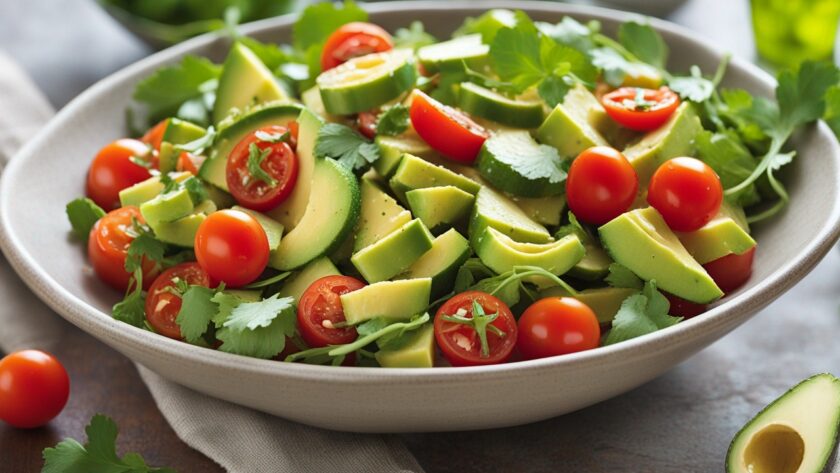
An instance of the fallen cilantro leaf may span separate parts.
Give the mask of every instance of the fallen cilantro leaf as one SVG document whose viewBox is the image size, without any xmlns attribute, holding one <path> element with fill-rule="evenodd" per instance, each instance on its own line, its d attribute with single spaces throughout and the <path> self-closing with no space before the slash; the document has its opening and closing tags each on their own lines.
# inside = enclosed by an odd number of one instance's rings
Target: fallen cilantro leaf
<svg viewBox="0 0 840 473">
<path fill-rule="evenodd" d="M 219 349 L 226 352 L 261 358 L 272 358 L 284 350 L 286 337 L 291 337 L 295 334 L 296 314 L 294 307 L 294 299 L 290 297 L 281 298 L 277 294 L 258 302 L 245 302 L 241 303 L 231 310 L 230 314 L 217 332 L 217 338 L 223 342 Z"/>
<path fill-rule="evenodd" d="M 218 312 L 218 305 L 212 301 L 216 291 L 207 287 L 195 285 L 191 285 L 182 295 L 181 308 L 176 318 L 176 322 L 180 328 L 181 335 L 190 343 L 195 343 L 199 341 L 207 330 L 212 318 Z"/>
<path fill-rule="evenodd" d="M 388 136 L 395 136 L 404 132 L 409 127 L 409 112 L 407 107 L 401 104 L 397 104 L 384 112 L 379 116 L 376 127 L 377 133 Z"/>
<path fill-rule="evenodd" d="M 661 69 L 665 67 L 668 54 L 668 49 L 667 45 L 659 33 L 649 25 L 632 21 L 624 23 L 619 27 L 618 36 L 620 44 L 640 60 Z"/>
<path fill-rule="evenodd" d="M 421 47 L 437 43 L 436 38 L 425 31 L 422 21 L 413 21 L 408 28 L 401 28 L 397 29 L 393 37 L 394 43 L 394 48 L 414 49 L 415 50 Z"/>
<path fill-rule="evenodd" d="M 612 327 L 603 345 L 610 345 L 641 336 L 677 324 L 683 318 L 667 315 L 670 305 L 667 299 L 657 289 L 654 281 L 647 282 L 641 292 L 632 295 L 623 301 L 612 323 Z"/>
<path fill-rule="evenodd" d="M 249 154 L 247 162 L 247 168 L 251 178 L 261 181 L 268 185 L 270 187 L 275 187 L 277 184 L 277 180 L 273 178 L 269 173 L 262 168 L 262 164 L 264 161 L 272 152 L 272 148 L 260 149 L 255 143 L 251 143 L 249 147 Z"/>
<path fill-rule="evenodd" d="M 204 58 L 193 56 L 185 56 L 179 64 L 161 68 L 148 77 L 138 83 L 134 92 L 134 99 L 145 104 L 148 108 L 149 114 L 153 120 L 167 116 L 174 115 L 183 103 L 204 93 L 202 85 L 209 81 L 218 79 L 221 71 L 221 67 Z"/>
<path fill-rule="evenodd" d="M 605 279 L 606 283 L 613 287 L 620 288 L 629 288 L 642 290 L 644 282 L 634 273 L 626 267 L 618 263 L 611 263 L 608 269 L 609 273 Z"/>
<path fill-rule="evenodd" d="M 74 233 L 80 240 L 87 241 L 92 228 L 97 221 L 107 213 L 104 210 L 88 198 L 77 198 L 66 205 L 66 213 Z"/>
<path fill-rule="evenodd" d="M 327 123 L 319 129 L 315 147 L 315 154 L 319 157 L 328 157 L 334 159 L 347 168 L 353 170 L 359 170 L 364 168 L 369 164 L 379 159 L 379 147 L 368 141 L 356 131 L 344 125 L 332 123 Z"/>
</svg>

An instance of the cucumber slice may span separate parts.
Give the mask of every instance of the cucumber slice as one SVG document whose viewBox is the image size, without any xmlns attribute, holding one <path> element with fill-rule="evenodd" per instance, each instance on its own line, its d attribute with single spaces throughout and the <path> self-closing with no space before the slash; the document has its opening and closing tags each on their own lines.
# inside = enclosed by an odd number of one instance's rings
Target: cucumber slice
<svg viewBox="0 0 840 473">
<path fill-rule="evenodd" d="M 538 144 L 527 131 L 511 131 L 494 135 L 485 142 L 477 159 L 477 165 L 482 177 L 499 189 L 516 196 L 529 197 L 544 197 L 563 194 L 564 187 L 559 167 L 561 161 L 556 149 L 546 145 Z M 549 167 L 556 166 L 556 170 Z"/>
<path fill-rule="evenodd" d="M 387 52 L 366 55 L 352 59 L 341 65 L 319 75 L 316 81 L 326 112 L 335 115 L 349 115 L 372 109 L 398 97 L 412 88 L 416 82 L 417 74 L 411 50 L 395 50 Z"/>
<path fill-rule="evenodd" d="M 253 105 L 280 100 L 289 100 L 289 96 L 272 73 L 249 48 L 236 41 L 232 46 L 230 51 L 223 65 L 222 73 L 220 77 L 213 112 L 213 119 L 216 125 L 234 110 L 242 111 Z"/>
<path fill-rule="evenodd" d="M 489 63 L 489 45 L 482 43 L 482 37 L 479 33 L 459 37 L 446 41 L 420 48 L 417 53 L 418 58 L 425 70 L 429 73 L 460 67 L 462 60 L 473 70 L 482 70 Z"/>
<path fill-rule="evenodd" d="M 320 159 L 315 162 L 311 182 L 311 195 L 304 214 L 298 225 L 283 238 L 277 251 L 272 253 L 269 260 L 269 266 L 282 271 L 298 268 L 321 256 L 329 253 L 341 245 L 358 220 L 360 209 L 360 191 L 356 178 L 352 172 L 331 159 Z"/>
<path fill-rule="evenodd" d="M 541 102 L 511 99 L 491 90 L 469 82 L 462 82 L 458 96 L 458 107 L 470 114 L 494 121 L 500 124 L 517 128 L 536 128 L 540 126 L 544 118 L 543 106 Z"/>
<path fill-rule="evenodd" d="M 226 165 L 228 156 L 234 147 L 248 134 L 262 127 L 273 125 L 286 125 L 290 122 L 296 120 L 300 114 L 302 107 L 292 104 L 285 104 L 261 107 L 241 117 L 230 125 L 220 131 L 215 145 L 209 157 L 203 164 L 199 171 L 199 177 L 225 191 L 229 191 L 226 180 Z"/>
</svg>

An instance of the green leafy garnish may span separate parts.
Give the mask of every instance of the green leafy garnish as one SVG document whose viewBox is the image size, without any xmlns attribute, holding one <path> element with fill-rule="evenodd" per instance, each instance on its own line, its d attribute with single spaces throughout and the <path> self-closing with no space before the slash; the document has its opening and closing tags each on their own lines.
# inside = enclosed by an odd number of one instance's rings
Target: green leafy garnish
<svg viewBox="0 0 840 473">
<path fill-rule="evenodd" d="M 649 25 L 632 21 L 624 23 L 619 27 L 618 36 L 619 41 L 623 47 L 641 61 L 652 65 L 660 69 L 663 69 L 667 60 L 668 52 L 668 47 L 664 40 L 658 32 Z"/>
<path fill-rule="evenodd" d="M 611 263 L 608 269 L 608 274 L 605 279 L 606 283 L 613 287 L 620 288 L 629 288 L 641 290 L 645 282 L 628 268 L 618 263 Z"/>
<path fill-rule="evenodd" d="M 286 337 L 291 337 L 295 334 L 296 313 L 294 307 L 294 299 L 290 297 L 281 298 L 277 294 L 258 302 L 242 302 L 231 310 L 229 315 L 216 334 L 217 338 L 224 343 L 218 348 L 225 352 L 260 358 L 272 358 L 284 350 Z"/>
<path fill-rule="evenodd" d="M 507 333 L 491 324 L 500 316 L 498 311 L 492 314 L 486 314 L 482 306 L 475 300 L 473 300 L 472 309 L 472 317 L 468 317 L 457 314 L 446 314 L 442 315 L 442 319 L 449 322 L 465 325 L 471 327 L 476 333 L 480 341 L 481 348 L 480 355 L 483 358 L 489 357 L 490 353 L 487 337 L 487 331 L 489 330 L 499 337 L 505 337 Z"/>
<path fill-rule="evenodd" d="M 751 152 L 742 142 L 736 133 L 732 130 L 714 133 L 704 130 L 699 133 L 695 139 L 697 150 L 697 157 L 711 167 L 718 175 L 724 188 L 730 188 L 747 179 L 755 168 L 757 163 Z M 754 183 L 752 185 L 745 187 L 739 194 L 729 194 L 728 199 L 742 206 L 747 206 L 757 203 L 760 199 Z"/>
<path fill-rule="evenodd" d="M 199 97 L 207 91 L 205 84 L 217 80 L 222 69 L 205 58 L 194 56 L 185 56 L 180 64 L 166 67 L 159 69 L 149 76 L 138 83 L 134 93 L 134 99 L 146 105 L 150 116 L 154 119 L 167 116 L 175 115 L 178 110 L 186 101 Z"/>
<path fill-rule="evenodd" d="M 252 179 L 262 181 L 270 187 L 275 187 L 277 184 L 277 180 L 275 179 L 262 168 L 263 161 L 272 153 L 272 148 L 267 148 L 262 150 L 254 143 L 249 144 L 249 156 L 247 162 L 247 169 Z"/>
<path fill-rule="evenodd" d="M 111 315 L 116 319 L 141 328 L 145 327 L 145 297 L 143 293 L 143 260 L 154 262 L 159 268 L 163 265 L 166 248 L 166 244 L 154 238 L 147 228 L 135 221 L 130 231 L 137 234 L 129 245 L 125 265 L 126 271 L 131 274 L 127 291 L 124 299 L 113 306 Z"/>
<path fill-rule="evenodd" d="M 388 136 L 395 136 L 405 132 L 410 123 L 408 108 L 404 105 L 398 104 L 384 111 L 378 118 L 376 129 L 377 133 Z"/>
<path fill-rule="evenodd" d="M 400 28 L 396 30 L 393 39 L 395 48 L 413 49 L 415 50 L 421 47 L 437 43 L 436 38 L 425 31 L 423 23 L 419 21 L 413 21 L 408 28 Z"/>
<path fill-rule="evenodd" d="M 187 289 L 181 296 L 182 301 L 181 308 L 176 318 L 176 322 L 180 328 L 181 334 L 189 343 L 197 343 L 207 331 L 209 325 L 212 318 L 216 313 L 218 309 L 218 305 L 213 300 L 216 290 L 202 286 L 194 285 L 190 285 Z"/>
<path fill-rule="evenodd" d="M 380 156 L 378 146 L 367 140 L 356 131 L 344 125 L 332 123 L 327 123 L 319 129 L 315 147 L 315 155 L 319 157 L 326 157 L 334 159 L 349 170 L 360 170 L 365 168 L 371 163 L 375 162 Z"/>
<path fill-rule="evenodd" d="M 309 77 L 314 78 L 321 72 L 320 61 L 324 43 L 331 34 L 344 24 L 357 21 L 362 22 L 367 21 L 369 14 L 350 0 L 347 0 L 343 3 L 320 2 L 310 5 L 302 12 L 300 17 L 293 27 L 293 48 L 304 58 L 309 70 Z"/>
<path fill-rule="evenodd" d="M 534 266 L 515 266 L 511 270 L 501 274 L 481 280 L 473 284 L 469 289 L 484 292 L 497 297 L 509 306 L 516 305 L 520 299 L 520 290 L 528 291 L 524 284 L 529 278 L 539 277 L 544 280 L 546 284 L 550 283 L 554 285 L 562 288 L 572 295 L 577 294 L 577 291 L 557 276 L 550 272 L 542 268 Z"/>
<path fill-rule="evenodd" d="M 65 210 L 73 231 L 76 236 L 83 241 L 87 241 L 92 228 L 97 221 L 107 213 L 90 199 L 85 197 L 75 199 L 67 204 Z"/>
<path fill-rule="evenodd" d="M 44 465 L 41 473 L 90 473 L 94 472 L 133 473 L 177 473 L 172 468 L 156 468 L 148 466 L 140 455 L 136 453 L 129 453 L 121 458 L 116 455 L 116 440 L 118 433 L 118 429 L 113 419 L 97 413 L 91 420 L 85 430 L 88 440 L 84 445 L 73 439 L 68 438 L 58 443 L 55 447 L 47 448 L 43 451 Z"/>
<path fill-rule="evenodd" d="M 279 132 L 267 132 L 262 130 L 258 130 L 255 134 L 255 137 L 261 142 L 271 143 L 288 142 L 291 136 L 291 132 L 287 131 L 281 133 Z"/>
<path fill-rule="evenodd" d="M 621 306 L 612 322 L 612 327 L 604 342 L 604 345 L 611 345 L 650 333 L 676 324 L 681 321 L 683 317 L 675 317 L 668 315 L 670 305 L 667 299 L 657 289 L 654 281 L 649 281 L 641 291 L 630 296 L 622 302 Z"/>
</svg>

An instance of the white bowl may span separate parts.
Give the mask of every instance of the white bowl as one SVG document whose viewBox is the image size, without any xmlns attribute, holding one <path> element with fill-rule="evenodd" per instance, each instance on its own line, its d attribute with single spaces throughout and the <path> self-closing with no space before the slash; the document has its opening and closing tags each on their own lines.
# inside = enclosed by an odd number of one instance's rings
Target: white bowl
<svg viewBox="0 0 840 473">
<path fill-rule="evenodd" d="M 793 199 L 787 211 L 756 230 L 759 249 L 751 283 L 704 314 L 670 328 L 620 344 L 561 357 L 476 368 L 386 369 L 309 366 L 241 357 L 185 344 L 119 322 L 110 317 L 110 307 L 120 296 L 97 280 L 87 263 L 83 247 L 70 236 L 63 205 L 84 192 L 84 177 L 91 158 L 102 145 L 124 135 L 123 114 L 136 82 L 160 66 L 191 52 L 220 60 L 227 49 L 227 40 L 217 36 L 203 36 L 153 55 L 97 83 L 62 110 L 52 122 L 18 154 L 6 170 L 0 186 L 0 243 L 6 256 L 28 285 L 58 313 L 130 358 L 179 383 L 207 394 L 301 422 L 333 429 L 372 432 L 461 430 L 507 426 L 535 421 L 567 413 L 615 396 L 654 378 L 735 328 L 799 281 L 830 249 L 840 232 L 840 147 L 825 124 L 809 127 L 797 140 L 798 157 L 786 176 Z M 491 7 L 521 8 L 540 20 L 557 21 L 566 13 L 580 20 L 599 19 L 609 33 L 625 18 L 625 14 L 601 9 L 540 2 L 415 2 L 371 4 L 371 20 L 392 29 L 421 19 L 434 34 L 446 35 L 468 15 L 476 15 Z M 671 68 L 680 72 L 695 63 L 712 72 L 722 55 L 691 33 L 666 22 L 650 20 L 671 46 Z M 745 88 L 756 94 L 770 95 L 774 80 L 751 64 L 735 59 L 730 66 L 725 85 Z M 263 40 L 288 41 L 293 17 L 280 17 L 245 26 L 242 30 Z"/>
</svg>

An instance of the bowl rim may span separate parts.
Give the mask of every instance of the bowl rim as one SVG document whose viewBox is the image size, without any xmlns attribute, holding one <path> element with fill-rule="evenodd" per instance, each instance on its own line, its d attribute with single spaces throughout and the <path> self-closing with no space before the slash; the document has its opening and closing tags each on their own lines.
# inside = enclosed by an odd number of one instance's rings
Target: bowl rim
<svg viewBox="0 0 840 473">
<path fill-rule="evenodd" d="M 54 310 L 89 333 L 96 329 L 96 336 L 116 348 L 123 343 L 154 350 L 190 363 L 299 380 L 331 380 L 345 383 L 379 381 L 408 381 L 424 384 L 493 379 L 527 374 L 561 366 L 581 368 L 610 361 L 619 362 L 623 359 L 655 356 L 658 350 L 643 350 L 652 346 L 676 344 L 687 338 L 698 338 L 713 327 L 728 325 L 727 319 L 743 311 L 755 312 L 792 287 L 820 261 L 840 236 L 840 202 L 834 202 L 828 217 L 819 231 L 796 257 L 777 268 L 763 281 L 723 302 L 701 315 L 664 329 L 617 344 L 567 355 L 495 365 L 453 369 L 448 367 L 408 368 L 340 367 L 289 363 L 247 357 L 204 348 L 167 338 L 116 320 L 66 289 L 41 268 L 16 235 L 8 210 L 15 203 L 9 183 L 23 171 L 37 149 L 51 140 L 79 110 L 116 85 L 135 78 L 139 72 L 153 65 L 160 66 L 223 38 L 223 33 L 215 32 L 199 36 L 146 57 L 104 78 L 88 88 L 57 113 L 55 117 L 10 160 L 0 180 L 0 247 L 11 265 L 30 288 Z M 424 12 L 461 10 L 457 13 L 465 15 L 494 8 L 510 8 L 564 15 L 583 15 L 611 22 L 620 22 L 637 15 L 604 8 L 533 1 L 488 1 L 479 3 L 457 0 L 442 4 L 434 1 L 386 2 L 363 5 L 370 14 L 412 11 L 420 17 Z M 711 41 L 679 25 L 649 17 L 650 24 L 659 31 L 678 38 L 716 56 L 723 54 L 719 48 L 710 46 Z M 248 36 L 291 26 L 297 18 L 297 14 L 290 14 L 242 25 L 239 30 Z M 775 80 L 759 67 L 738 57 L 733 57 L 729 66 L 742 70 L 768 90 L 774 86 Z M 816 124 L 816 133 L 832 136 L 830 159 L 840 163 L 840 146 L 825 122 Z M 835 180 L 840 183 L 840 164 L 837 164 Z"/>
</svg>

